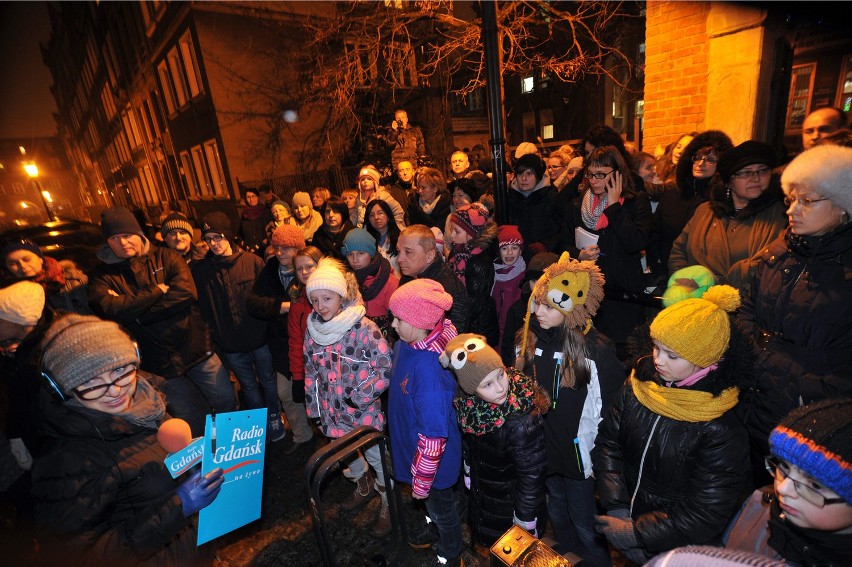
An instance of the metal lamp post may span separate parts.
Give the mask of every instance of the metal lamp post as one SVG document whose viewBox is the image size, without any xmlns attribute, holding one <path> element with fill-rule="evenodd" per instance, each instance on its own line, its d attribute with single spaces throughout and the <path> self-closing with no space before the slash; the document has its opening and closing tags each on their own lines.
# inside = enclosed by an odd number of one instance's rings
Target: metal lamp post
<svg viewBox="0 0 852 567">
<path fill-rule="evenodd" d="M 55 215 L 51 206 L 52 198 L 49 192 L 42 189 L 41 185 L 38 179 L 39 171 L 36 163 L 31 161 L 23 163 L 24 170 L 30 178 L 42 202 L 49 221 L 54 221 L 58 220 Z"/>
</svg>

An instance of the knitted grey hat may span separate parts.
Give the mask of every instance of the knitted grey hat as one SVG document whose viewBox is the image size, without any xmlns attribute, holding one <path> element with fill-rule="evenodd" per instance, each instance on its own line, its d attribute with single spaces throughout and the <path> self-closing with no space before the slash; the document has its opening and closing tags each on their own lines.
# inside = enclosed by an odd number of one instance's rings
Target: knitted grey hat
<svg viewBox="0 0 852 567">
<path fill-rule="evenodd" d="M 43 350 L 41 367 L 66 394 L 98 375 L 120 367 L 133 364 L 138 365 L 140 361 L 136 345 L 129 335 L 115 322 L 103 320 L 93 316 L 74 314 L 68 314 L 54 321 L 46 333 L 41 346 Z"/>
</svg>

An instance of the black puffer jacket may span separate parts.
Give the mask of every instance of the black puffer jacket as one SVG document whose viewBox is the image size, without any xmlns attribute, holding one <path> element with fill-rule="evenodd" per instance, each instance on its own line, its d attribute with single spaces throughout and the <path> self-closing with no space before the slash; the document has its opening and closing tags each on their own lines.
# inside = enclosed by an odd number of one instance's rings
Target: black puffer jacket
<svg viewBox="0 0 852 567">
<path fill-rule="evenodd" d="M 211 250 L 203 260 L 193 264 L 191 269 L 199 294 L 199 305 L 205 320 L 208 324 L 215 342 L 224 353 L 246 353 L 254 351 L 265 344 L 267 321 L 252 316 L 248 311 L 247 300 L 258 276 L 263 268 L 263 261 L 257 255 L 238 250 L 229 256 L 217 256 Z"/>
<path fill-rule="evenodd" d="M 491 294 L 495 276 L 492 258 L 497 254 L 496 247 L 496 234 L 497 228 L 494 224 L 493 229 L 488 229 L 470 243 L 476 246 L 481 247 L 483 251 L 470 257 L 465 266 L 465 284 L 469 305 L 470 319 L 468 331 L 485 336 L 487 343 L 493 347 L 498 349 L 499 333 L 498 319 L 495 302 Z"/>
<path fill-rule="evenodd" d="M 289 357 L 288 313 L 281 314 L 280 310 L 282 302 L 294 302 L 298 297 L 291 296 L 291 289 L 294 295 L 297 291 L 297 281 L 294 273 L 286 288 L 279 275 L 279 269 L 280 263 L 274 255 L 268 261 L 259 274 L 247 299 L 248 312 L 254 317 L 268 322 L 266 339 L 273 359 L 273 364 L 277 372 L 289 377 L 291 375 Z"/>
<path fill-rule="evenodd" d="M 104 263 L 95 268 L 89 282 L 89 303 L 98 316 L 115 321 L 127 328 L 139 344 L 142 361 L 141 368 L 167 378 L 183 375 L 190 368 L 212 356 L 213 350 L 209 332 L 197 305 L 197 291 L 189 268 L 181 255 L 170 249 L 152 246 L 146 239 L 142 256 L 126 259 L 117 258 L 106 245 L 99 251 L 98 256 Z M 157 285 L 161 283 L 170 287 L 165 295 Z"/>
<path fill-rule="evenodd" d="M 523 521 L 531 521 L 539 516 L 544 504 L 546 463 L 543 424 L 543 416 L 548 410 L 550 401 L 544 391 L 537 387 L 533 409 L 527 412 L 510 414 L 503 426 L 483 435 L 464 434 L 466 457 L 465 462 L 471 466 L 471 478 L 468 519 L 472 534 L 481 545 L 490 546 L 513 524 L 513 514 Z M 510 368 L 507 372 L 518 372 Z"/>
<path fill-rule="evenodd" d="M 788 412 L 802 403 L 806 404 L 826 398 L 852 395 L 852 222 L 822 236 L 800 237 L 787 232 L 764 250 L 749 293 L 743 299 L 743 304 L 738 313 L 738 322 L 745 334 L 755 341 L 756 390 L 747 393 L 748 410 L 746 420 L 753 443 L 768 450 L 768 434 Z"/>
<path fill-rule="evenodd" d="M 507 197 L 508 224 L 517 225 L 524 240 L 524 257 L 528 260 L 528 252 L 531 244 L 538 243 L 542 244 L 548 251 L 557 252 L 563 243 L 565 236 L 565 225 L 563 219 L 559 216 L 556 204 L 557 190 L 549 184 L 549 179 L 538 184 L 542 186 L 526 196 L 516 189 L 509 189 Z"/>
<path fill-rule="evenodd" d="M 175 491 L 178 482 L 173 480 L 163 464 L 166 453 L 158 444 L 155 429 L 134 425 L 118 416 L 61 403 L 43 389 L 41 393 L 41 406 L 46 435 L 51 439 L 42 458 L 36 461 L 33 473 L 33 493 L 36 500 L 35 517 L 42 531 L 42 556 L 39 564 L 184 566 L 198 564 L 200 552 L 196 545 L 196 516 L 185 518 L 180 500 Z M 157 383 L 159 379 L 140 371 L 139 376 Z"/>
<path fill-rule="evenodd" d="M 635 533 L 640 544 L 652 555 L 683 545 L 719 544 L 725 527 L 737 511 L 750 480 L 748 435 L 734 408 L 708 422 L 685 422 L 661 416 L 640 403 L 628 382 L 601 425 L 593 454 L 593 462 L 601 504 L 607 511 L 632 509 Z M 718 367 L 696 384 L 685 388 L 718 394 L 727 387 L 747 384 L 750 368 L 748 347 L 734 327 L 728 349 Z M 639 360 L 634 374 L 639 380 L 660 382 L 651 356 Z"/>
</svg>

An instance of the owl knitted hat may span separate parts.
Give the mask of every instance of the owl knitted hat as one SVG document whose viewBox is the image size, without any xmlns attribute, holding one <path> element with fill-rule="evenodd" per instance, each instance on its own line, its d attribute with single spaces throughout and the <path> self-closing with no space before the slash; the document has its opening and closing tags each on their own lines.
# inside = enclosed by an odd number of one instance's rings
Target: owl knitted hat
<svg viewBox="0 0 852 567">
<path fill-rule="evenodd" d="M 726 285 L 711 286 L 700 298 L 690 298 L 673 304 L 660 312 L 652 322 L 650 328 L 651 337 L 663 344 L 691 363 L 703 369 L 717 363 L 727 350 L 730 338 L 730 325 L 729 314 L 736 310 L 740 304 L 739 292 L 734 288 Z"/>
<path fill-rule="evenodd" d="M 442 366 L 454 372 L 463 391 L 470 395 L 474 395 L 478 387 L 488 374 L 495 370 L 504 368 L 500 355 L 488 345 L 484 336 L 467 333 L 459 335 L 448 342 L 439 360 Z"/>
<path fill-rule="evenodd" d="M 830 399 L 797 408 L 790 412 L 770 434 L 769 443 L 772 454 L 799 468 L 824 486 L 830 488 L 848 503 L 852 505 L 852 399 Z"/>
</svg>

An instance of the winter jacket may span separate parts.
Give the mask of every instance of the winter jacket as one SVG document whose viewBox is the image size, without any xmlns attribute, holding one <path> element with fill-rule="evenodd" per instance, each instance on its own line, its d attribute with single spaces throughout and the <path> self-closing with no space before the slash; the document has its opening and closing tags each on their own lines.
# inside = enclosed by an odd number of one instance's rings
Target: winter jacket
<svg viewBox="0 0 852 567">
<path fill-rule="evenodd" d="M 363 269 L 354 271 L 357 279 L 366 310 L 366 316 L 372 319 L 388 316 L 388 305 L 390 297 L 399 286 L 399 280 L 394 274 L 389 261 L 379 254 L 375 254 L 369 265 Z M 383 286 L 375 290 L 379 283 L 380 273 L 387 273 Z"/>
<path fill-rule="evenodd" d="M 287 317 L 287 326 L 289 357 L 289 370 L 292 379 L 304 381 L 305 377 L 304 354 L 304 338 L 307 331 L 307 319 L 313 311 L 304 288 L 297 300 L 292 302 L 289 314 Z"/>
<path fill-rule="evenodd" d="M 465 461 L 470 467 L 470 490 L 468 504 L 468 520 L 473 536 L 480 545 L 491 546 L 513 523 L 513 516 L 524 522 L 531 522 L 541 515 L 545 499 L 545 478 L 546 464 L 545 437 L 543 424 L 550 400 L 541 390 L 536 390 L 533 407 L 528 411 L 510 413 L 503 425 L 483 435 L 464 433 Z M 514 368 L 507 368 L 507 374 L 518 373 Z"/>
<path fill-rule="evenodd" d="M 241 246 L 246 250 L 262 257 L 269 242 L 267 239 L 266 226 L 274 219 L 269 209 L 263 205 L 256 205 L 258 216 L 254 217 L 250 214 L 247 207 L 240 219 L 238 235 L 242 241 Z"/>
<path fill-rule="evenodd" d="M 412 467 L 418 444 L 418 434 L 431 438 L 441 438 L 447 441 L 431 487 L 442 491 L 455 485 L 461 472 L 461 435 L 452 401 L 456 390 L 456 380 L 451 371 L 441 367 L 436 352 L 415 349 L 404 341 L 400 340 L 395 343 L 388 395 L 388 421 L 392 450 L 394 478 L 408 484 L 412 483 Z"/>
<path fill-rule="evenodd" d="M 320 249 L 326 256 L 333 257 L 342 261 L 347 266 L 346 259 L 341 250 L 344 240 L 349 231 L 355 228 L 348 219 L 344 219 L 343 226 L 339 232 L 333 233 L 329 231 L 327 225 L 323 224 L 314 234 L 313 241 L 313 245 Z"/>
<path fill-rule="evenodd" d="M 359 188 L 359 195 L 356 201 L 356 207 L 358 218 L 357 223 L 352 223 L 359 227 L 364 227 L 366 221 L 365 217 L 367 205 L 371 202 L 377 200 L 383 200 L 388 204 L 393 214 L 394 220 L 401 231 L 406 227 L 405 219 L 406 211 L 398 201 L 385 188 L 381 187 L 372 192 L 369 198 L 364 200 Z"/>
<path fill-rule="evenodd" d="M 440 255 L 436 255 L 436 259 L 414 278 L 410 276 L 403 276 L 400 281 L 400 286 L 414 279 L 428 278 L 437 281 L 447 293 L 453 297 L 453 304 L 447 316 L 460 334 L 469 331 L 470 310 L 466 289 L 464 285 L 452 271 Z"/>
<path fill-rule="evenodd" d="M 272 355 L 274 366 L 277 372 L 290 377 L 291 360 L 289 345 L 288 322 L 289 318 L 288 313 L 280 313 L 281 304 L 285 302 L 292 302 L 291 291 L 295 289 L 296 284 L 295 273 L 291 274 L 286 286 L 279 274 L 279 268 L 280 264 L 277 257 L 272 256 L 258 275 L 246 300 L 248 312 L 251 316 L 267 322 L 266 333 L 266 341 Z M 300 342 L 298 358 L 300 361 L 303 356 Z"/>
<path fill-rule="evenodd" d="M 683 545 L 719 545 L 723 531 L 741 504 L 740 496 L 750 481 L 748 437 L 734 407 L 711 421 L 685 422 L 659 415 L 640 403 L 628 381 L 624 386 L 612 408 L 601 424 L 592 458 L 601 505 L 611 516 L 614 510 L 629 510 L 639 545 L 652 555 Z M 734 353 L 730 348 L 717 368 L 694 385 L 685 387 L 693 390 L 708 391 L 715 395 L 736 379 L 736 373 L 747 371 L 748 361 L 747 353 Z M 636 367 L 634 376 L 640 380 L 652 380 L 662 385 L 651 358 L 645 356 Z"/>
<path fill-rule="evenodd" d="M 97 254 L 104 263 L 95 268 L 89 281 L 89 303 L 98 316 L 118 322 L 128 330 L 138 343 L 141 354 L 141 368 L 168 379 L 185 374 L 188 369 L 211 357 L 213 353 L 210 335 L 197 304 L 197 291 L 189 268 L 181 255 L 170 249 L 151 246 L 146 239 L 142 256 L 125 259 L 118 258 L 106 244 Z M 165 295 L 157 285 L 162 283 L 170 287 Z"/>
<path fill-rule="evenodd" d="M 698 264 L 706 267 L 715 275 L 717 284 L 727 284 L 747 292 L 759 260 L 758 254 L 782 233 L 787 225 L 787 218 L 781 198 L 781 191 L 776 179 L 768 188 L 739 212 L 732 211 L 732 205 L 725 201 L 712 200 L 700 205 L 673 245 L 669 259 L 669 274 L 685 267 Z"/>
<path fill-rule="evenodd" d="M 536 186 L 530 194 L 525 195 L 518 190 L 509 189 L 507 198 L 508 224 L 517 225 L 525 243 L 524 256 L 528 261 L 530 246 L 535 243 L 541 243 L 547 251 L 558 252 L 562 247 L 565 236 L 565 225 L 564 220 L 558 213 L 556 205 L 557 190 L 549 184 L 549 180 L 546 176 Z"/>
<path fill-rule="evenodd" d="M 480 250 L 479 253 L 471 254 L 464 264 L 464 280 L 470 316 L 468 327 L 469 331 L 485 336 L 487 343 L 495 348 L 499 347 L 499 329 L 496 305 L 491 293 L 494 283 L 494 273 L 492 259 L 496 253 L 496 225 L 492 230 L 487 230 L 470 241 L 468 249 Z M 452 252 L 448 265 L 453 263 Z"/>
<path fill-rule="evenodd" d="M 361 321 L 352 326 L 338 342 L 324 346 L 314 341 L 310 333 L 306 331 L 304 346 L 305 374 L 305 406 L 309 418 L 318 418 L 324 435 L 333 438 L 341 437 L 353 429 L 365 425 L 373 427 L 380 431 L 384 430 L 385 416 L 382 411 L 379 396 L 389 386 L 388 375 L 390 370 L 391 354 L 389 346 L 378 327 L 369 319 L 362 317 Z M 319 317 L 315 312 L 311 317 Z"/>
<path fill-rule="evenodd" d="M 747 410 L 746 422 L 753 440 L 758 446 L 766 448 L 769 433 L 788 412 L 798 406 L 831 397 L 852 396 L 852 224 L 848 223 L 823 236 L 801 237 L 788 232 L 763 249 L 749 294 L 743 294 L 743 303 L 737 315 L 740 328 L 754 341 L 755 391 L 746 392 Z"/>
<path fill-rule="evenodd" d="M 181 501 L 175 491 L 177 484 L 171 477 L 163 463 L 166 453 L 157 442 L 156 429 L 135 425 L 118 416 L 61 403 L 43 388 L 41 402 L 45 431 L 50 441 L 43 456 L 36 461 L 33 472 L 33 494 L 36 501 L 35 518 L 42 532 L 41 542 L 44 564 L 184 566 L 198 564 L 200 551 L 196 545 L 196 515 L 185 519 Z M 160 379 L 139 371 L 139 377 L 157 384 Z"/>
<path fill-rule="evenodd" d="M 388 131 L 388 140 L 391 146 L 391 153 L 392 163 L 395 169 L 399 162 L 404 161 L 408 161 L 416 167 L 418 163 L 418 158 L 426 153 L 424 138 L 420 127 L 409 125 L 405 128 L 392 129 Z"/>
<path fill-rule="evenodd" d="M 501 354 L 507 317 L 507 316 L 512 305 L 520 299 L 522 294 L 521 285 L 525 280 L 526 272 L 522 271 L 516 276 L 509 280 L 503 281 L 496 281 L 496 274 L 499 270 L 502 274 L 507 272 L 512 268 L 501 263 L 494 263 L 495 275 L 495 281 L 491 291 L 491 295 L 494 300 L 497 312 L 499 335 L 498 344 L 501 345 Z"/>
<path fill-rule="evenodd" d="M 311 244 L 316 232 L 323 223 L 323 217 L 318 211 L 311 209 L 309 218 L 303 222 L 296 220 L 294 215 L 295 224 L 302 230 L 305 241 L 307 244 Z"/>
<path fill-rule="evenodd" d="M 248 313 L 247 299 L 263 267 L 263 261 L 256 255 L 238 250 L 229 256 L 217 256 L 211 251 L 204 260 L 194 264 L 191 269 L 199 294 L 199 306 L 204 317 L 209 326 L 214 341 L 224 353 L 243 353 L 252 352 L 266 344 L 267 321 L 254 317 Z"/>
<path fill-rule="evenodd" d="M 416 191 L 409 200 L 408 213 L 410 225 L 421 224 L 430 228 L 435 227 L 443 230 L 448 216 L 451 210 L 452 198 L 448 192 L 440 192 L 437 197 L 438 201 L 430 214 L 425 213 L 419 204 L 419 200 Z"/>
</svg>

